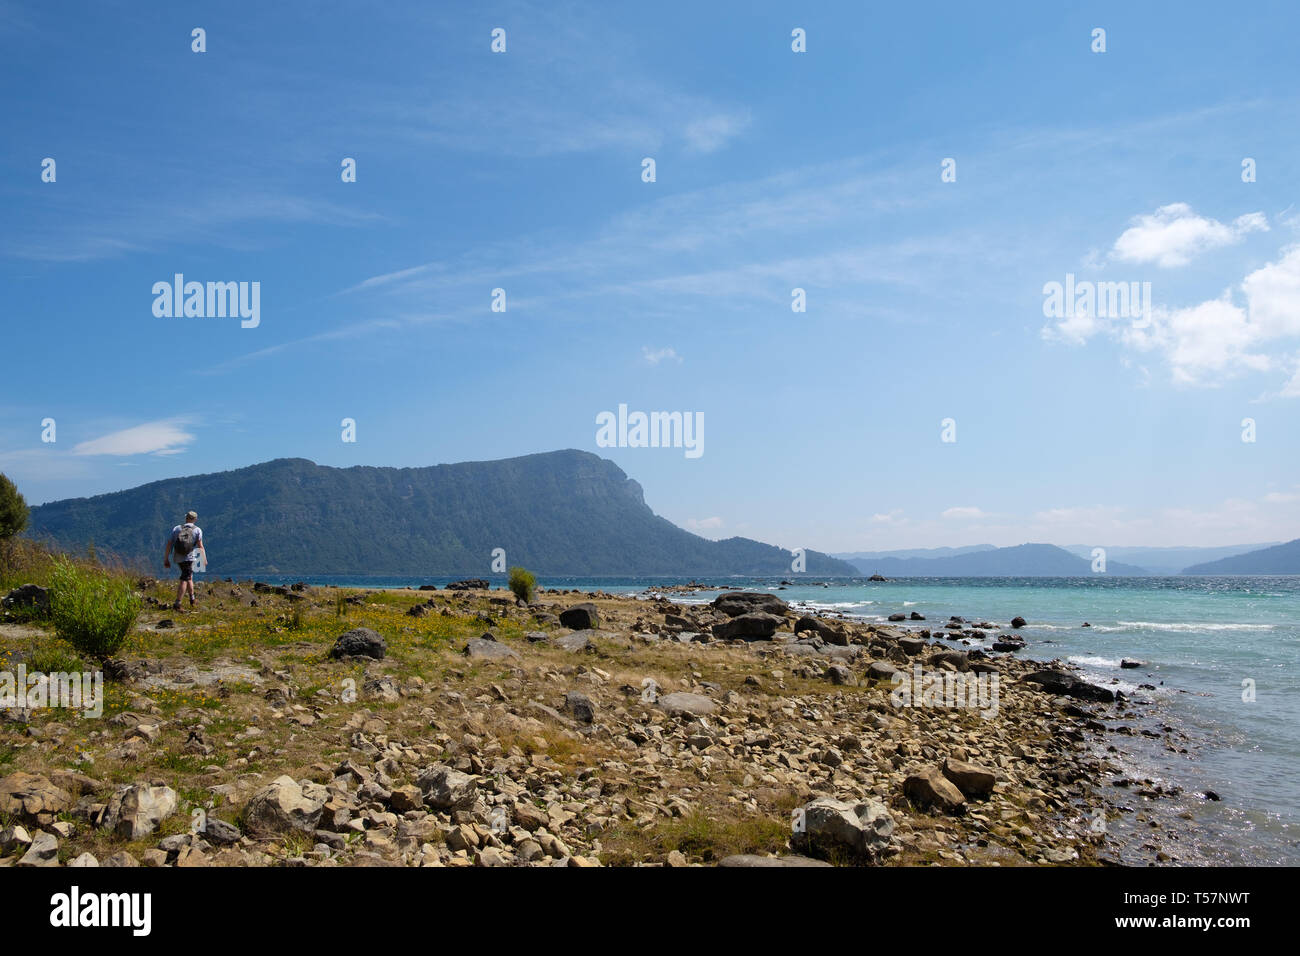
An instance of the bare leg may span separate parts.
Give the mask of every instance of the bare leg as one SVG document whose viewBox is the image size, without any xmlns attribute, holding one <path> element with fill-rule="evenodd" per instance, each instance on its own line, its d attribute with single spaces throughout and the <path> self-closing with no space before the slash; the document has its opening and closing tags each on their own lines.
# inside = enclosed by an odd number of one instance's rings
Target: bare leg
<svg viewBox="0 0 1300 956">
<path fill-rule="evenodd" d="M 174 603 L 174 607 L 179 608 L 182 597 L 184 593 L 186 583 L 183 580 L 178 582 L 176 598 Z"/>
</svg>

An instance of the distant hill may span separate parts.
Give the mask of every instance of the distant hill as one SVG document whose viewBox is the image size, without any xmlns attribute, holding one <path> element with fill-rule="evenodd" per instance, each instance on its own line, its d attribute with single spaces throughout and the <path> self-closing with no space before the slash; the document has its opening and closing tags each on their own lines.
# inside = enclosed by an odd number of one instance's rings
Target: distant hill
<svg viewBox="0 0 1300 956">
<path fill-rule="evenodd" d="M 996 548 L 937 558 L 883 558 L 853 562 L 863 574 L 879 573 L 887 577 L 929 576 L 938 577 L 1023 576 L 1094 576 L 1090 561 L 1051 544 L 1024 544 L 1013 547 Z M 1106 574 L 1123 576 L 1146 575 L 1148 571 L 1139 567 L 1108 560 Z"/>
<path fill-rule="evenodd" d="M 1209 562 L 1193 565 L 1184 569 L 1183 574 L 1195 575 L 1300 574 L 1300 538 L 1289 542 Z"/>
<path fill-rule="evenodd" d="M 27 535 L 72 550 L 83 551 L 88 543 L 145 567 L 159 569 L 164 538 L 187 509 L 197 510 L 210 550 L 210 573 L 222 576 L 260 573 L 309 574 L 458 575 L 488 576 L 493 548 L 504 548 L 507 562 L 545 575 L 790 575 L 791 552 L 741 537 L 712 541 L 678 528 L 645 505 L 641 487 L 612 462 L 585 451 L 566 450 L 502 460 L 413 468 L 320 466 L 306 459 L 280 459 L 231 471 L 165 480 L 110 494 L 54 502 L 32 508 Z M 806 573 L 824 576 L 856 575 L 855 567 L 817 552 L 807 551 Z"/>
<path fill-rule="evenodd" d="M 1183 569 L 1193 564 L 1204 563 L 1272 546 L 1280 542 L 1260 542 L 1262 543 L 1230 546 L 1194 547 L 1177 546 L 1169 547 L 1115 546 L 1104 545 L 1109 560 L 1115 560 L 1139 565 L 1154 574 L 1174 575 L 1183 573 Z M 1066 545 L 1064 549 L 1083 557 L 1089 557 L 1094 545 Z"/>
<path fill-rule="evenodd" d="M 949 547 L 846 553 L 836 553 L 831 556 L 857 564 L 857 563 L 885 558 L 934 558 L 955 556 L 980 551 L 995 550 L 996 546 L 989 544 L 971 546 Z"/>
</svg>

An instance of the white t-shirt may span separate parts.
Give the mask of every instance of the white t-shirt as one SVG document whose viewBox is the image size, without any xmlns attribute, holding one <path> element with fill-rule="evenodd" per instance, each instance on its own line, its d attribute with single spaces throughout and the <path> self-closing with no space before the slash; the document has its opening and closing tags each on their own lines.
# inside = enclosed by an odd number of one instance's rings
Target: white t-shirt
<svg viewBox="0 0 1300 956">
<path fill-rule="evenodd" d="M 174 546 L 183 525 L 178 525 L 174 527 L 171 533 L 168 545 L 172 546 L 173 555 L 177 561 L 194 561 L 198 560 L 199 554 L 199 546 L 202 541 L 202 531 L 198 526 L 192 523 L 186 523 L 186 527 L 193 528 L 195 533 L 195 545 L 194 549 L 190 551 L 188 555 L 182 556 L 175 553 Z"/>
</svg>

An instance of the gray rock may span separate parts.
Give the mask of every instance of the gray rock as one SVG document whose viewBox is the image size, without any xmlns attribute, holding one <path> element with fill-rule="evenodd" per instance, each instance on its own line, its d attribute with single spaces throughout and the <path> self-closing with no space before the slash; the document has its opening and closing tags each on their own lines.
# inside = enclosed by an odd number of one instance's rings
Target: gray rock
<svg viewBox="0 0 1300 956">
<path fill-rule="evenodd" d="M 206 821 L 206 825 L 202 835 L 212 843 L 221 846 L 228 846 L 236 844 L 242 835 L 239 829 L 230 823 L 210 817 Z"/>
<path fill-rule="evenodd" d="M 657 702 L 658 706 L 668 713 L 674 715 L 684 715 L 703 716 L 715 713 L 717 709 L 717 704 L 709 698 L 703 695 L 686 692 L 674 692 L 659 698 Z"/>
<path fill-rule="evenodd" d="M 22 867 L 51 867 L 58 866 L 58 841 L 53 834 L 43 831 L 37 831 L 27 851 L 16 865 Z"/>
<path fill-rule="evenodd" d="M 593 722 L 595 717 L 595 707 L 591 700 L 585 695 L 574 690 L 566 694 L 565 708 L 574 718 L 583 723 L 589 724 Z"/>
<path fill-rule="evenodd" d="M 359 627 L 346 632 L 339 636 L 329 654 L 330 658 L 355 657 L 367 657 L 379 660 L 384 658 L 386 651 L 386 643 L 378 633 L 369 628 Z"/>
<path fill-rule="evenodd" d="M 833 684 L 837 685 L 848 686 L 856 685 L 857 681 L 852 671 L 848 668 L 839 664 L 834 664 L 829 667 L 827 671 L 827 675 Z"/>
<path fill-rule="evenodd" d="M 794 833 L 791 842 L 793 849 L 821 858 L 841 856 L 854 860 L 876 860 L 892 841 L 895 825 L 892 816 L 881 801 L 873 799 L 852 803 L 819 797 L 796 812 Z"/>
<path fill-rule="evenodd" d="M 137 784 L 121 788 L 113 794 L 100 821 L 100 826 L 108 829 L 127 840 L 135 840 L 151 834 L 161 822 L 171 816 L 177 808 L 178 798 L 176 792 L 169 787 Z"/>
<path fill-rule="evenodd" d="M 49 592 L 46 588 L 28 583 L 13 589 L 0 599 L 0 606 L 7 610 L 26 609 L 34 609 L 42 613 L 48 612 L 50 608 Z"/>
<path fill-rule="evenodd" d="M 474 778 L 445 765 L 436 765 L 425 770 L 418 778 L 416 782 L 423 793 L 426 804 L 437 810 L 450 810 L 467 809 L 473 805 L 477 796 L 478 787 Z"/>
<path fill-rule="evenodd" d="M 711 606 L 733 618 L 748 613 L 762 611 L 783 617 L 789 609 L 789 604 L 772 594 L 763 592 L 728 592 L 720 595 L 711 602 Z"/>
<path fill-rule="evenodd" d="M 1113 702 L 1116 696 L 1111 690 L 1090 684 L 1062 671 L 1054 670 L 1043 670 L 1034 672 L 1021 678 L 1022 682 L 1038 684 L 1047 692 L 1079 699 L 1101 702 Z"/>
<path fill-rule="evenodd" d="M 572 652 L 580 652 L 593 649 L 591 638 L 593 632 L 584 630 L 553 638 L 551 643 L 565 650 Z"/>
<path fill-rule="evenodd" d="M 770 638 L 784 622 L 784 618 L 776 615 L 760 611 L 756 611 L 736 616 L 727 621 L 714 625 L 712 631 L 715 637 L 722 640 L 739 639 L 749 640 Z"/>
<path fill-rule="evenodd" d="M 7 855 L 16 850 L 24 850 L 31 845 L 32 839 L 29 833 L 24 827 L 17 825 L 11 825 L 0 830 L 0 856 Z"/>
<path fill-rule="evenodd" d="M 498 660 L 519 659 L 519 654 L 511 648 L 497 641 L 480 638 L 469 641 L 462 652 L 471 659 Z"/>
<path fill-rule="evenodd" d="M 270 838 L 293 832 L 311 834 L 316 830 L 326 801 L 318 795 L 308 795 L 299 784 L 287 775 L 282 775 L 252 796 L 245 807 L 244 820 L 248 833 L 255 838 Z"/>
</svg>

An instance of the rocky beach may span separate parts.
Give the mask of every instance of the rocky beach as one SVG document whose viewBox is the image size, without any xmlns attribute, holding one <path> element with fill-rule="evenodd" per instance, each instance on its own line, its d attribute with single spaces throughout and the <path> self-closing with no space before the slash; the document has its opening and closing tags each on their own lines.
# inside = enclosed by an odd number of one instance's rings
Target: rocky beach
<svg viewBox="0 0 1300 956">
<path fill-rule="evenodd" d="M 200 611 L 180 614 L 165 607 L 164 585 L 142 581 L 147 610 L 122 657 L 109 662 L 102 717 L 56 708 L 0 710 L 0 866 L 311 866 L 1096 864 L 1116 860 L 1107 843 L 1108 723 L 1129 713 L 1123 695 L 1077 680 L 1065 668 L 962 647 L 964 638 L 997 630 L 1013 646 L 1015 629 L 985 621 L 909 622 L 912 629 L 804 613 L 769 592 L 726 592 L 708 604 L 679 604 L 662 597 L 543 591 L 527 605 L 506 591 L 463 588 L 365 591 L 218 581 L 202 585 Z M 11 669 L 44 653 L 53 637 L 31 627 L 0 625 L 0 645 Z"/>
</svg>

